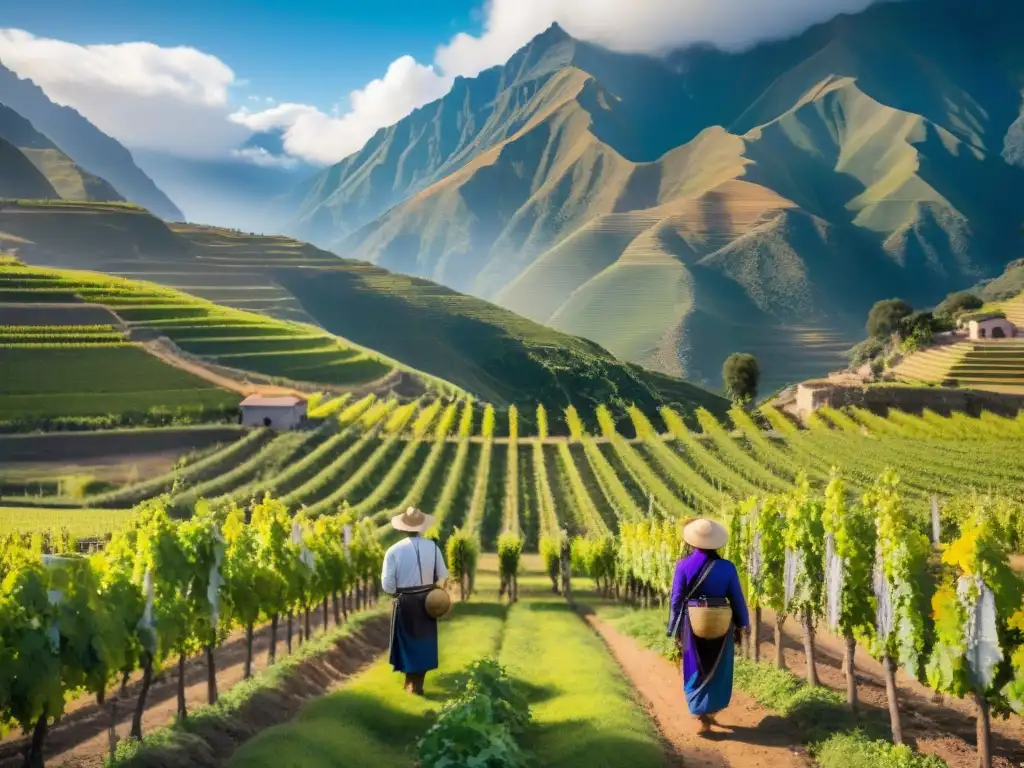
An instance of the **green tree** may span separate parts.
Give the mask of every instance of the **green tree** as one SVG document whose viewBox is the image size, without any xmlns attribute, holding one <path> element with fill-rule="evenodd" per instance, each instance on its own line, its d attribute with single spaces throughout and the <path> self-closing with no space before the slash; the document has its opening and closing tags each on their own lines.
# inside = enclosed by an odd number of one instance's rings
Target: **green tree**
<svg viewBox="0 0 1024 768">
<path fill-rule="evenodd" d="M 757 395 L 760 378 L 760 369 L 758 361 L 753 355 L 745 353 L 734 353 L 728 357 L 723 366 L 722 374 L 727 396 L 735 402 L 746 402 L 753 401 Z"/>
<path fill-rule="evenodd" d="M 750 601 L 753 608 L 755 629 L 752 638 L 755 660 L 759 657 L 757 630 L 759 626 L 762 608 L 769 608 L 776 613 L 775 666 L 781 669 L 785 666 L 782 641 L 784 620 L 786 616 L 785 593 L 785 539 L 786 519 L 784 513 L 786 501 L 784 497 L 770 496 L 762 501 L 759 508 L 751 512 L 749 529 L 750 545 L 748 563 L 748 574 L 750 582 Z"/>
<path fill-rule="evenodd" d="M 265 585 L 263 612 L 271 618 L 271 630 L 267 664 L 273 664 L 276 660 L 277 632 L 281 613 L 289 610 L 291 606 L 291 575 L 295 559 L 290 543 L 291 520 L 287 509 L 281 501 L 268 494 L 262 500 L 252 506 L 251 523 L 257 533 L 259 559 L 267 571 Z"/>
<path fill-rule="evenodd" d="M 959 291 L 948 294 L 946 298 L 935 308 L 935 314 L 954 318 L 963 312 L 976 310 L 982 308 L 984 302 L 977 296 L 967 291 Z"/>
<path fill-rule="evenodd" d="M 874 304 L 868 314 L 867 327 L 867 332 L 870 337 L 877 338 L 883 338 L 889 336 L 898 329 L 900 320 L 913 312 L 913 308 L 905 301 L 897 298 L 880 300 Z"/>
</svg>

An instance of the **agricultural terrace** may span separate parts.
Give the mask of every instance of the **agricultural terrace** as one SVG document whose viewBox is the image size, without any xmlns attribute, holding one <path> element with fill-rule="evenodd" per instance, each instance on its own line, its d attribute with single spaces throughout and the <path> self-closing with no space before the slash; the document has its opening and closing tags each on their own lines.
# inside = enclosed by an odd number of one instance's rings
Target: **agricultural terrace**
<svg viewBox="0 0 1024 768">
<path fill-rule="evenodd" d="M 41 314 L 33 307 L 22 313 L 12 306 L 0 306 L 0 367 L 4 372 L 0 385 L 0 421 L 51 416 L 77 417 L 152 411 L 156 409 L 171 411 L 183 408 L 201 412 L 221 412 L 236 407 L 238 395 L 218 388 L 191 374 L 168 365 L 127 339 L 122 327 L 110 323 L 111 314 L 102 308 L 72 308 L 67 312 L 54 308 L 45 324 L 37 324 Z M 0 301 L 12 297 L 20 302 L 31 292 L 8 290 L 6 296 L 0 290 Z M 106 324 L 82 322 L 103 314 L 108 315 Z"/>
<path fill-rule="evenodd" d="M 959 387 L 1013 393 L 1024 393 L 1024 338 L 974 341 L 967 340 L 931 346 L 911 354 L 892 370 L 897 378 L 910 384 L 951 384 Z M 1024 294 L 1008 300 L 988 305 L 977 313 L 1000 312 L 1018 328 L 1024 328 Z"/>
<path fill-rule="evenodd" d="M 133 341 L 145 341 L 165 337 L 186 354 L 200 357 L 225 367 L 277 379 L 348 388 L 382 379 L 393 371 L 397 364 L 312 326 L 274 319 L 257 313 L 225 308 L 212 302 L 157 285 L 84 272 L 17 267 L 0 267 L 0 303 L 37 304 L 74 301 L 103 306 L 115 316 L 120 331 Z M 24 376 L 38 382 L 42 375 L 27 367 Z M 38 313 L 38 309 L 29 308 L 26 312 Z"/>
</svg>

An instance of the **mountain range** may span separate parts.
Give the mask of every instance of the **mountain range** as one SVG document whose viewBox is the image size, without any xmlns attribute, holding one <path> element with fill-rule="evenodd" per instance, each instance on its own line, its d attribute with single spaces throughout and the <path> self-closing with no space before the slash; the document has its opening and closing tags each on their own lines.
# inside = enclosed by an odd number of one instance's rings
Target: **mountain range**
<svg viewBox="0 0 1024 768">
<path fill-rule="evenodd" d="M 724 358 L 733 351 L 751 351 L 761 359 L 766 388 L 775 387 L 840 365 L 843 350 L 862 336 L 865 314 L 873 301 L 897 294 L 921 306 L 996 274 L 1019 253 L 1024 213 L 1024 46 L 1024 5 L 991 0 L 909 0 L 875 5 L 858 15 L 842 16 L 795 37 L 732 54 L 701 45 L 658 58 L 619 54 L 574 39 L 555 24 L 500 66 L 455 83 L 450 93 L 376 134 L 362 150 L 302 183 L 280 201 L 289 231 L 342 254 L 438 282 L 486 298 L 544 324 L 597 341 L 620 358 L 717 387 Z"/>
<path fill-rule="evenodd" d="M 19 77 L 0 63 L 0 138 L 22 151 L 48 181 L 57 196 L 67 199 L 110 200 L 130 200 L 169 220 L 181 220 L 185 217 L 178 208 L 136 164 L 130 152 L 116 140 L 104 133 L 74 109 L 56 104 L 34 82 Z M 51 197 L 34 181 L 28 181 L 28 172 L 20 169 L 17 175 L 33 188 L 43 193 L 38 197 Z M 0 143 L 0 156 L 23 168 L 22 162 Z M 8 185 L 15 175 L 4 162 L 0 175 Z M 8 132 L 37 138 L 30 140 L 9 138 Z M 25 197 L 29 195 L 11 194 L 7 197 Z"/>
<path fill-rule="evenodd" d="M 223 162 L 191 161 L 123 147 L 72 109 L 56 105 L 36 86 L 0 66 L 0 197 L 130 200 L 171 221 L 184 216 L 145 171 L 205 222 L 266 231 L 271 227 L 341 255 L 468 293 L 574 337 L 590 339 L 620 359 L 712 388 L 721 387 L 721 364 L 731 352 L 753 352 L 762 363 L 762 393 L 843 365 L 845 351 L 862 337 L 867 310 L 878 299 L 899 296 L 920 307 L 935 304 L 947 293 L 994 279 L 1021 253 L 1024 199 L 1024 4 L 989 0 L 906 0 L 879 3 L 856 15 L 843 15 L 793 37 L 732 53 L 701 44 L 656 57 L 621 54 L 575 39 L 556 24 L 533 39 L 502 65 L 454 82 L 450 93 L 376 133 L 360 151 L 319 172 L 301 164 L 243 162 L 245 150 L 278 155 L 280 136 L 258 134 Z M 322 286 L 294 283 L 299 288 L 326 306 Z"/>
</svg>

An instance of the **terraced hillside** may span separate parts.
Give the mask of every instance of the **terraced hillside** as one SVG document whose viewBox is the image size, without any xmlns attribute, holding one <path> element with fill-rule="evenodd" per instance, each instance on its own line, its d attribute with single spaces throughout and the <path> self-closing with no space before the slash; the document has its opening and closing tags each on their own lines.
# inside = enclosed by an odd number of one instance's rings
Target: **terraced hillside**
<svg viewBox="0 0 1024 768">
<path fill-rule="evenodd" d="M 906 382 L 935 384 L 945 382 L 954 386 L 1005 392 L 1024 392 L 1024 338 L 979 341 L 964 340 L 948 344 L 937 345 L 911 354 L 894 369 L 895 376 Z M 1024 293 L 1008 300 L 985 305 L 984 311 L 999 311 L 1018 328 L 1024 328 Z"/>
<path fill-rule="evenodd" d="M 143 279 L 187 292 L 234 309 L 263 313 L 277 319 L 311 324 L 498 404 L 541 401 L 559 409 L 572 402 L 591 410 L 600 402 L 636 403 L 650 410 L 669 402 L 690 409 L 699 405 L 721 413 L 727 404 L 721 397 L 684 381 L 622 362 L 597 344 L 544 326 L 497 306 L 426 280 L 399 275 L 365 263 L 341 259 L 328 252 L 285 237 L 249 235 L 230 230 L 190 225 L 166 225 L 137 208 L 123 206 L 20 203 L 0 207 L 0 247 L 12 248 L 27 263 L 82 267 L 133 279 Z"/>
<path fill-rule="evenodd" d="M 0 267 L 0 366 L 4 373 L 0 380 L 0 421 L 33 420 L 42 417 L 72 417 L 117 415 L 157 410 L 194 412 L 198 416 L 233 411 L 239 400 L 236 394 L 213 386 L 203 379 L 164 363 L 130 340 L 118 318 L 104 307 L 9 303 L 11 299 L 18 300 L 37 298 L 36 290 L 26 290 L 22 279 L 10 280 L 7 271 Z M 57 285 L 56 297 L 65 298 L 71 293 L 69 286 Z M 40 289 L 37 294 L 45 300 L 45 293 Z"/>
<path fill-rule="evenodd" d="M 16 368 L 21 388 L 53 386 L 62 392 L 77 386 L 80 392 L 102 392 L 107 380 L 113 388 L 119 380 L 130 388 L 128 372 L 138 367 L 141 377 L 164 375 L 171 384 L 181 379 L 194 382 L 194 388 L 215 393 L 221 403 L 239 398 L 211 387 L 207 382 L 170 366 L 162 360 L 201 361 L 244 377 L 248 375 L 265 380 L 304 382 L 329 389 L 350 389 L 365 386 L 398 386 L 403 379 L 418 380 L 415 374 L 401 369 L 392 361 L 360 348 L 318 328 L 231 309 L 155 284 L 108 277 L 97 273 L 0 266 L 0 319 L 9 326 L 5 355 Z M 193 396 L 186 386 L 165 386 L 168 400 L 161 404 L 158 392 L 141 407 L 141 401 L 129 409 L 143 410 L 162 405 L 173 407 L 189 402 Z M 71 406 L 63 414 L 61 401 L 40 393 L 35 400 L 26 393 L 21 400 L 38 404 L 28 412 L 52 415 L 80 414 Z M 89 332 L 78 326 L 67 332 L 55 327 L 63 322 L 82 324 L 86 317 L 104 319 Z M 18 413 L 20 401 L 5 401 L 5 414 Z M 21 330 L 26 326 L 44 326 L 35 331 Z M 126 360 L 124 374 L 115 363 Z"/>
</svg>

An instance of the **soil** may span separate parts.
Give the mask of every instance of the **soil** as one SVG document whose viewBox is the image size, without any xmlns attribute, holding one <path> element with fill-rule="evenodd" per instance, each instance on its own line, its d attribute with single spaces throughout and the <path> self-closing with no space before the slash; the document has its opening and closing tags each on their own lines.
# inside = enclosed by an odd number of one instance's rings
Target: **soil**
<svg viewBox="0 0 1024 768">
<path fill-rule="evenodd" d="M 945 760 L 951 768 L 977 768 L 976 723 L 972 705 L 963 700 L 939 696 L 901 671 L 897 675 L 899 701 L 904 739 L 923 753 L 935 755 Z M 889 720 L 882 666 L 859 647 L 855 659 L 857 671 L 858 691 L 863 717 L 874 722 L 887 734 Z M 1024 763 L 1024 720 L 1016 716 L 1006 719 L 992 719 L 994 768 L 1020 768 Z M 845 696 L 846 684 L 842 663 L 845 652 L 844 641 L 820 630 L 816 635 L 817 673 L 822 684 L 839 691 Z M 791 619 L 784 627 L 784 654 L 787 667 L 799 676 L 807 673 L 801 628 Z M 772 659 L 774 652 L 774 615 L 765 610 L 761 632 L 761 660 Z"/>
<path fill-rule="evenodd" d="M 693 768 L 723 768 L 727 766 L 742 766 L 746 768 L 803 768 L 814 764 L 800 744 L 800 735 L 790 723 L 758 706 L 749 696 L 734 690 L 731 706 L 716 716 L 717 724 L 710 736 L 697 736 L 697 721 L 688 712 L 682 690 L 679 668 L 658 654 L 642 647 L 607 623 L 590 614 L 585 619 L 603 639 L 642 699 L 646 710 L 660 729 L 666 749 L 666 765 Z"/>
<path fill-rule="evenodd" d="M 215 732 L 197 734 L 199 738 L 189 742 L 188 756 L 165 749 L 147 757 L 146 766 L 216 766 L 224 762 L 238 746 L 265 728 L 292 719 L 307 699 L 324 694 L 377 658 L 389 646 L 388 617 L 374 617 L 324 655 L 303 662 L 279 687 L 259 693 L 229 723 L 219 722 Z M 63 719 L 48 731 L 45 753 L 46 763 L 71 768 L 98 768 L 108 753 L 109 706 L 99 707 L 91 696 L 70 701 Z M 149 691 L 143 721 L 143 734 L 171 723 L 177 714 L 177 659 L 170 659 L 163 672 L 156 675 Z M 215 651 L 218 690 L 222 694 L 243 680 L 245 653 L 244 631 L 237 630 Z M 190 710 L 207 703 L 207 671 L 204 657 L 198 656 L 186 661 L 186 702 Z M 117 733 L 121 739 L 128 737 L 141 677 L 136 672 L 117 706 Z M 28 738 L 17 732 L 0 741 L 0 768 L 20 768 Z M 269 624 L 254 632 L 253 673 L 266 668 L 270 629 Z M 282 617 L 278 630 L 277 660 L 286 659 L 286 620 Z M 319 634 L 322 615 L 319 610 L 312 615 L 313 639 Z M 296 615 L 293 648 L 297 649 L 300 618 Z"/>
</svg>

